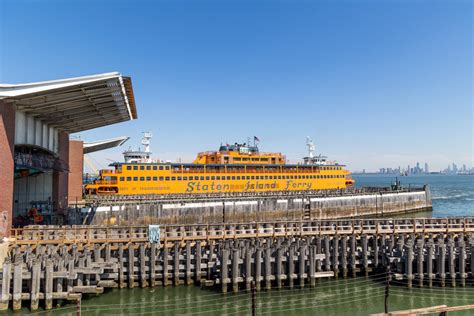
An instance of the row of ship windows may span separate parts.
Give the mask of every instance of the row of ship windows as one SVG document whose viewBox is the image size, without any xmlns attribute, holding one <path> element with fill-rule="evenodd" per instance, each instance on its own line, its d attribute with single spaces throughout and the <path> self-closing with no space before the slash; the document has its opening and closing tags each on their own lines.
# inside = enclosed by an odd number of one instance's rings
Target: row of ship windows
<svg viewBox="0 0 474 316">
<path fill-rule="evenodd" d="M 288 179 L 316 179 L 339 178 L 344 178 L 344 175 L 300 175 L 298 176 L 209 176 L 203 177 L 205 176 L 173 177 L 120 177 L 120 181 L 174 181 L 178 180 L 179 181 L 184 180 L 182 181 L 205 180 L 265 180 Z"/>
<path fill-rule="evenodd" d="M 144 165 L 138 166 L 132 166 L 128 165 L 127 167 L 126 165 L 126 170 L 170 170 L 170 166 L 142 166 Z M 326 166 L 320 167 L 318 167 L 322 170 L 342 170 L 342 167 L 332 166 Z M 180 170 L 180 168 L 175 168 L 175 170 Z M 232 167 L 228 167 L 228 169 L 233 169 Z M 186 170 L 189 170 L 189 168 L 186 168 Z M 208 169 L 212 170 L 211 168 Z M 238 168 L 241 169 L 243 168 Z M 266 168 L 269 169 L 271 168 Z"/>
</svg>

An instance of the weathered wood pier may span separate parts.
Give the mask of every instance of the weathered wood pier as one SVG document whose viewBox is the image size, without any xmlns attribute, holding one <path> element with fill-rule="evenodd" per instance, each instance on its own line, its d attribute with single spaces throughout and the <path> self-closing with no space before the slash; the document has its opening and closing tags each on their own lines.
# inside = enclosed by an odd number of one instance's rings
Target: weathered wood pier
<svg viewBox="0 0 474 316">
<path fill-rule="evenodd" d="M 21 230 L 14 230 L 7 256 L 2 264 L 0 309 L 19 309 L 26 304 L 33 311 L 41 305 L 46 309 L 52 309 L 54 301 L 75 300 L 88 293 L 102 293 L 107 288 L 124 288 L 194 284 L 218 288 L 221 292 L 248 290 L 254 281 L 257 291 L 291 287 L 319 286 L 316 279 L 326 277 L 343 278 L 385 272 L 389 266 L 393 276 L 408 286 L 468 286 L 474 279 L 474 217 L 440 219 L 372 219 L 241 223 L 216 225 L 160 225 L 160 240 L 151 238 L 150 226 L 118 226 L 28 227 Z"/>
</svg>

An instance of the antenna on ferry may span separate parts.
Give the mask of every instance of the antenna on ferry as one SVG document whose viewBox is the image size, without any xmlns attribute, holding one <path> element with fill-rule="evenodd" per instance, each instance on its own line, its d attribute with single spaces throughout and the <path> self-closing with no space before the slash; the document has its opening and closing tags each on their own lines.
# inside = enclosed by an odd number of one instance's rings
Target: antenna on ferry
<svg viewBox="0 0 474 316">
<path fill-rule="evenodd" d="M 148 132 L 150 131 L 146 132 L 143 132 L 143 134 L 144 134 L 142 139 L 141 144 L 145 146 L 144 151 L 147 153 L 151 152 L 150 151 L 150 140 L 152 137 L 152 132 Z"/>
<path fill-rule="evenodd" d="M 309 158 L 313 158 L 314 156 L 315 146 L 313 142 L 309 136 L 307 136 L 306 139 L 306 144 L 308 148 L 308 156 Z"/>
</svg>

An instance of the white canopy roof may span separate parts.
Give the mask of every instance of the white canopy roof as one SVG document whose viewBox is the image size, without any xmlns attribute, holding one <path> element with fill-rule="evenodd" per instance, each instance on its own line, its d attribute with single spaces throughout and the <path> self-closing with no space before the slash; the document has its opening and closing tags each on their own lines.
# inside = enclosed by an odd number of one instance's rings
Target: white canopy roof
<svg viewBox="0 0 474 316">
<path fill-rule="evenodd" d="M 130 138 L 126 136 L 121 136 L 123 137 L 118 137 L 116 138 L 99 141 L 91 142 L 84 142 L 83 146 L 83 150 L 84 154 L 85 154 L 102 150 L 120 146 L 124 143 Z"/>
<path fill-rule="evenodd" d="M 0 84 L 0 99 L 7 103 L 13 102 L 18 110 L 33 116 L 47 124 L 60 130 L 73 133 L 121 122 L 136 119 L 137 114 L 131 79 L 116 72 L 102 74 L 65 79 L 23 84 Z"/>
</svg>

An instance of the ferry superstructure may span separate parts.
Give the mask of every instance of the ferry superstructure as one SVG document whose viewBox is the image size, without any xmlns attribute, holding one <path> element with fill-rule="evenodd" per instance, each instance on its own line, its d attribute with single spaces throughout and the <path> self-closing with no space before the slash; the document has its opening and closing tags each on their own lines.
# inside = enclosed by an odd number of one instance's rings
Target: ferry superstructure
<svg viewBox="0 0 474 316">
<path fill-rule="evenodd" d="M 124 153 L 125 162 L 110 164 L 114 169 L 101 170 L 98 179 L 85 187 L 85 193 L 92 195 L 111 194 L 128 195 L 151 194 L 197 194 L 280 191 L 299 191 L 333 189 L 342 189 L 353 186 L 354 182 L 345 166 L 337 163 L 328 161 L 326 156 L 314 156 L 314 143 L 308 138 L 308 156 L 303 158 L 303 162 L 299 164 L 288 164 L 284 155 L 280 153 L 260 152 L 256 144 L 251 145 L 245 144 L 221 145 L 218 151 L 200 152 L 192 163 L 156 162 L 150 159 L 149 140 L 152 134 L 146 134 L 141 144 L 145 144 L 145 151 L 128 151 Z"/>
</svg>

